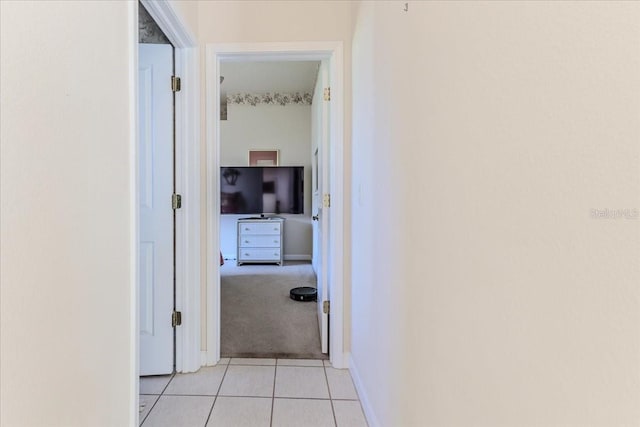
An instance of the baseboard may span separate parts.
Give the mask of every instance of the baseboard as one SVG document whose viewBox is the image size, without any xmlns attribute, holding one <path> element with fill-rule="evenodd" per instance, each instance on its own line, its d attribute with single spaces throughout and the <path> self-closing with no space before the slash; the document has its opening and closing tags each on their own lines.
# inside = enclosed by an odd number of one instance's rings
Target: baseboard
<svg viewBox="0 0 640 427">
<path fill-rule="evenodd" d="M 289 261 L 310 261 L 312 260 L 312 256 L 307 254 L 285 254 L 284 256 L 284 260 Z M 223 254 L 223 257 L 225 261 L 236 261 L 237 257 L 234 253 L 234 255 L 227 255 Z"/>
<path fill-rule="evenodd" d="M 352 355 L 349 358 L 349 369 L 352 378 L 364 412 L 365 417 L 369 427 L 380 427 L 381 425 L 378 420 L 364 387 L 356 364 L 354 361 Z"/>
<path fill-rule="evenodd" d="M 311 261 L 312 258 L 311 255 L 299 254 L 285 254 L 284 256 L 284 260 L 291 261 Z"/>
<path fill-rule="evenodd" d="M 209 353 L 205 350 L 201 350 L 200 355 L 201 365 L 202 367 L 207 366 L 213 366 L 217 365 L 219 361 L 214 361 L 209 358 Z"/>
</svg>

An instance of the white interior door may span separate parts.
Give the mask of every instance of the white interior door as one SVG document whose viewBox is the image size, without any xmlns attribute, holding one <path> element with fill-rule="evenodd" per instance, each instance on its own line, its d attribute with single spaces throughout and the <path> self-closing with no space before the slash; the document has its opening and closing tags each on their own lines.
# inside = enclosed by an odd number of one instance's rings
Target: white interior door
<svg viewBox="0 0 640 427">
<path fill-rule="evenodd" d="M 312 231 L 313 235 L 312 242 L 312 267 L 317 277 L 321 274 L 320 269 L 321 259 L 321 255 L 320 251 L 321 245 L 319 218 L 322 200 L 319 181 L 319 158 L 320 154 L 318 146 L 318 140 L 320 139 L 319 130 L 321 123 L 321 116 L 322 106 L 316 105 L 316 101 L 312 107 L 312 200 Z M 320 99 L 321 91 L 319 96 L 317 89 L 314 95 L 314 100 Z M 320 85 L 320 81 L 316 84 Z"/>
<path fill-rule="evenodd" d="M 324 89 L 329 87 L 328 66 L 327 61 L 322 61 L 319 71 L 314 96 L 314 104 L 312 121 L 313 147 L 312 171 L 313 199 L 312 204 L 313 226 L 313 256 L 312 261 L 317 277 L 318 299 L 317 308 L 320 332 L 322 353 L 328 353 L 328 338 L 329 330 L 328 315 L 325 311 L 324 306 L 325 301 L 329 301 L 328 286 L 328 243 L 329 221 L 328 208 L 325 204 L 324 198 L 329 188 L 329 102 L 324 100 Z"/>
<path fill-rule="evenodd" d="M 171 324 L 173 305 L 173 212 L 171 204 L 171 196 L 173 192 L 173 103 L 171 85 L 173 62 L 172 45 L 139 44 L 139 219 L 140 223 L 139 258 L 139 281 L 140 375 L 167 374 L 173 372 L 173 328 Z"/>
</svg>

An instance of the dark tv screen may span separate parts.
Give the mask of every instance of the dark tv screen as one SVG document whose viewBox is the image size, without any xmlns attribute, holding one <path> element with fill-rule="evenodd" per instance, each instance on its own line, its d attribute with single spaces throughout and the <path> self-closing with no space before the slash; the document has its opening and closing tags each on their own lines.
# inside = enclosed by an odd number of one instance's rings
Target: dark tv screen
<svg viewBox="0 0 640 427">
<path fill-rule="evenodd" d="M 221 191 L 220 203 L 221 207 L 221 214 L 304 214 L 304 167 L 300 166 L 291 167 L 221 167 L 220 175 Z"/>
</svg>

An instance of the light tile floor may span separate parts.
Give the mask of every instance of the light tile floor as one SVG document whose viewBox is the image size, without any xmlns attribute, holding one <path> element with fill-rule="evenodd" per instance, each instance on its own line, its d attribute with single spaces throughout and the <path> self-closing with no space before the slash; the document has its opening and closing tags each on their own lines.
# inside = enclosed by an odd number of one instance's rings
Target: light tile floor
<svg viewBox="0 0 640 427">
<path fill-rule="evenodd" d="M 306 359 L 222 359 L 217 366 L 201 368 L 197 373 L 149 377 L 140 377 L 140 425 L 146 427 L 260 427 L 325 427 L 362 427 L 367 425 L 358 397 L 348 370 L 339 370 L 331 367 L 329 361 Z"/>
</svg>

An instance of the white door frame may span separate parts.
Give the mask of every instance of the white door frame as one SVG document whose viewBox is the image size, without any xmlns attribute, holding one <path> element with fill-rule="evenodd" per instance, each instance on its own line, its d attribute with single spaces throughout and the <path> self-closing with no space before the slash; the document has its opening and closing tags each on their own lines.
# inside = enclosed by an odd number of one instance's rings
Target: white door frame
<svg viewBox="0 0 640 427">
<path fill-rule="evenodd" d="M 251 60 L 330 60 L 331 105 L 330 114 L 330 190 L 331 196 L 329 242 L 329 260 L 322 260 L 329 263 L 329 295 L 331 302 L 329 347 L 331 363 L 335 368 L 347 368 L 348 358 L 344 350 L 344 332 L 343 243 L 344 217 L 343 212 L 344 160 L 344 143 L 343 42 L 296 42 L 292 43 L 250 43 L 206 44 L 206 100 L 205 105 L 206 125 L 207 211 L 207 291 L 206 296 L 207 340 L 206 365 L 215 365 L 220 358 L 220 267 L 216 261 L 220 250 L 219 170 L 220 166 L 220 123 L 219 119 L 220 73 L 220 60 L 234 61 Z"/>
<path fill-rule="evenodd" d="M 176 98 L 176 149 L 175 156 L 176 192 L 182 195 L 182 208 L 176 212 L 176 310 L 183 312 L 182 325 L 176 329 L 176 371 L 181 372 L 194 372 L 201 367 L 200 340 L 201 319 L 200 314 L 200 134 L 199 54 L 199 50 L 196 39 L 173 9 L 170 2 L 147 0 L 140 1 L 173 45 L 175 54 L 175 71 L 177 76 L 181 77 L 181 90 Z M 139 355 L 138 345 L 135 356 Z M 136 321 L 136 335 L 138 326 Z"/>
</svg>

